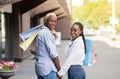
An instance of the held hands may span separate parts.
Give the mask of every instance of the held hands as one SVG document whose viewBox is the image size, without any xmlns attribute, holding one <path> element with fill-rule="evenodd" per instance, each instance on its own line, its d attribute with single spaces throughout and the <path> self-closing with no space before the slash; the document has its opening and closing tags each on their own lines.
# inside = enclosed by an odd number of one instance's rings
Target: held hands
<svg viewBox="0 0 120 79">
<path fill-rule="evenodd" d="M 57 72 L 57 75 L 58 79 L 62 79 L 63 77 L 64 76 L 59 76 Z"/>
</svg>

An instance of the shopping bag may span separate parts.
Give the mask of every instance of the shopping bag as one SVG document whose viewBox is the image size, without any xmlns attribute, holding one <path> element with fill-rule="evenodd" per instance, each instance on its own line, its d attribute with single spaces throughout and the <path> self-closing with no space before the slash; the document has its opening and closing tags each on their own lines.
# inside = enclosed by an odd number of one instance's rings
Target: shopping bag
<svg viewBox="0 0 120 79">
<path fill-rule="evenodd" d="M 96 61 L 96 55 L 94 50 L 94 46 L 92 44 L 92 66 Z"/>
<path fill-rule="evenodd" d="M 19 46 L 25 51 L 26 51 L 35 38 L 40 31 L 42 29 L 47 28 L 43 25 L 41 24 L 39 25 L 34 27 L 26 31 L 19 34 L 19 36 L 22 40 L 23 41 Z"/>
<path fill-rule="evenodd" d="M 92 46 L 91 46 L 92 44 L 91 40 L 87 39 L 85 39 L 86 48 L 85 57 L 83 64 L 83 66 L 90 66 L 92 62 Z"/>
<path fill-rule="evenodd" d="M 34 33 L 26 40 L 19 45 L 25 52 L 27 49 L 33 41 L 40 31 L 40 29 L 38 30 Z"/>
<path fill-rule="evenodd" d="M 92 46 L 92 41 L 89 39 L 85 39 L 86 47 L 85 60 L 84 58 L 83 66 L 92 66 L 96 61 L 96 60 L 93 44 Z"/>
<path fill-rule="evenodd" d="M 41 24 L 39 25 L 34 27 L 29 29 L 29 30 L 23 32 L 19 34 L 19 36 L 22 40 L 23 41 L 24 41 L 28 38 L 39 29 L 43 29 L 45 27 Z"/>
</svg>

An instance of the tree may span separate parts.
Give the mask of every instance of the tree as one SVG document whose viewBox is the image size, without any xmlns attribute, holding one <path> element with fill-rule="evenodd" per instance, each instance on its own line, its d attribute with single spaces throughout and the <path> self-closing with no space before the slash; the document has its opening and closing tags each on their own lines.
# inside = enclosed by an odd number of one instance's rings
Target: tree
<svg viewBox="0 0 120 79">
<path fill-rule="evenodd" d="M 101 25 L 106 26 L 110 25 L 109 20 L 109 19 L 112 15 L 111 11 L 112 11 L 111 3 L 110 3 L 106 0 L 98 0 L 91 2 L 88 1 L 90 0 L 85 0 L 84 4 L 81 6 L 73 6 L 72 9 L 72 22 L 75 22 L 76 20 L 80 21 L 84 24 L 91 28 L 98 29 L 99 26 Z M 117 3 L 118 5 L 115 6 L 117 7 L 116 10 L 116 17 L 119 18 L 120 18 L 120 11 L 118 9 L 119 9 L 119 4 Z M 118 1 L 120 2 L 119 0 Z"/>
</svg>

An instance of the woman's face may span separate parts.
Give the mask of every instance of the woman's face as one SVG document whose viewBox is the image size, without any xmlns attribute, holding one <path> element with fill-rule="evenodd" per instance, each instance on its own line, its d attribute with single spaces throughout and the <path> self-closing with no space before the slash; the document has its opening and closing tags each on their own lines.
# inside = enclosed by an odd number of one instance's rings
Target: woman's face
<svg viewBox="0 0 120 79">
<path fill-rule="evenodd" d="M 79 27 L 79 26 L 75 24 L 75 26 L 74 24 L 71 28 L 71 33 L 72 41 L 76 39 L 78 37 L 79 37 L 82 32 L 82 31 Z"/>
</svg>

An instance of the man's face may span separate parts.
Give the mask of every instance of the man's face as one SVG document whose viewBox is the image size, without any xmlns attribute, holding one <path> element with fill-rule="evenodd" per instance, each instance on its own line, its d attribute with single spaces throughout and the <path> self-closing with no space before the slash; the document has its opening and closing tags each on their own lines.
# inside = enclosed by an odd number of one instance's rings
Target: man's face
<svg viewBox="0 0 120 79">
<path fill-rule="evenodd" d="M 54 30 L 57 24 L 57 18 L 55 16 L 51 16 L 48 18 L 47 25 L 50 30 Z"/>
</svg>

